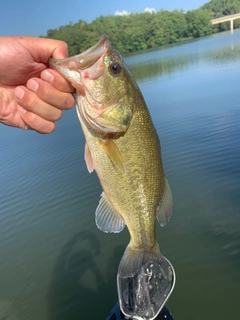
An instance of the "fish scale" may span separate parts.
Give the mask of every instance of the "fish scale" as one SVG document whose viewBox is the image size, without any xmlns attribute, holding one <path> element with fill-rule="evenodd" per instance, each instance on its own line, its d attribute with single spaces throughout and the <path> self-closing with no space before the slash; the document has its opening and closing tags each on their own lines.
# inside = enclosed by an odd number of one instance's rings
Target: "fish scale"
<svg viewBox="0 0 240 320">
<path fill-rule="evenodd" d="M 97 227 L 104 232 L 121 232 L 126 224 L 130 234 L 130 242 L 126 249 L 119 265 L 117 281 L 120 306 L 123 313 L 128 316 L 143 319 L 154 319 L 160 311 L 174 287 L 175 279 L 174 269 L 166 258 L 161 255 L 159 247 L 156 241 L 156 218 L 163 227 L 170 218 L 173 204 L 171 191 L 162 166 L 160 142 L 144 99 L 136 83 L 121 56 L 110 44 L 105 35 L 95 46 L 76 56 L 60 60 L 51 59 L 49 63 L 55 69 L 76 88 L 77 112 L 86 141 L 85 158 L 89 172 L 96 171 L 103 189 L 99 204 L 95 216 Z"/>
</svg>

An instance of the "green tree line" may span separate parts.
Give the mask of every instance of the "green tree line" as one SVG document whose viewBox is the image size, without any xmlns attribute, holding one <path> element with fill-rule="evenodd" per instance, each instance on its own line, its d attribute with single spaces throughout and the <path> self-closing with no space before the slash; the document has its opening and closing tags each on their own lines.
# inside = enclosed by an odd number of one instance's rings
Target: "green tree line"
<svg viewBox="0 0 240 320">
<path fill-rule="evenodd" d="M 132 14 L 124 16 L 100 16 L 90 23 L 80 20 L 74 24 L 70 24 L 54 29 L 48 30 L 46 37 L 67 41 L 69 48 L 69 55 L 75 55 L 85 50 L 95 44 L 103 33 L 107 34 L 112 45 L 122 53 L 134 52 L 140 50 L 147 49 L 182 41 L 188 39 L 200 37 L 212 34 L 214 32 L 224 31 L 230 28 L 229 23 L 224 23 L 213 27 L 210 20 L 221 16 L 240 12 L 240 0 L 212 0 L 198 9 L 185 12 L 182 10 L 175 10 L 171 12 L 166 10 L 162 10 L 152 13 L 147 12 L 143 13 Z M 235 27 L 240 27 L 240 21 L 235 21 Z"/>
<path fill-rule="evenodd" d="M 211 0 L 211 1 L 203 5 L 201 8 L 209 11 L 211 19 L 218 18 L 223 16 L 230 15 L 238 13 L 240 13 L 240 0 Z M 227 22 L 219 24 L 213 26 L 213 33 L 224 31 L 226 31 L 230 29 L 230 22 Z M 240 28 L 240 19 L 234 21 L 234 28 Z"/>
</svg>

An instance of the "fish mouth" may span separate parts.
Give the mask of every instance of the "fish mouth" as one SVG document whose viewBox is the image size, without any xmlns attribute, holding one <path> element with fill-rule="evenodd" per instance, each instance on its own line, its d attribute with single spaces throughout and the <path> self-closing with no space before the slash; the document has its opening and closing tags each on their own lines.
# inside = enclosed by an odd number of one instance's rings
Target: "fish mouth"
<svg viewBox="0 0 240 320">
<path fill-rule="evenodd" d="M 98 134 L 102 133 L 104 135 L 123 133 L 127 130 L 129 124 L 129 120 L 126 124 L 116 123 L 116 121 L 111 122 L 106 119 L 110 114 L 114 104 L 110 105 L 104 104 L 99 93 L 95 97 L 91 91 L 91 85 L 89 88 L 89 80 L 98 80 L 104 73 L 106 69 L 105 58 L 112 49 L 109 41 L 107 35 L 104 34 L 96 45 L 77 55 L 63 59 L 58 59 L 50 58 L 48 62 L 50 67 L 54 69 L 68 81 L 77 90 L 76 97 L 80 96 L 79 99 L 76 99 L 77 105 L 77 112 L 79 119 L 82 119 L 87 127 Z M 87 101 L 79 104 L 80 97 L 84 97 L 83 101 Z M 126 119 L 131 118 L 128 115 Z"/>
<path fill-rule="evenodd" d="M 84 87 L 82 79 L 86 78 L 94 80 L 99 78 L 104 72 L 104 68 L 101 67 L 103 63 L 102 59 L 107 52 L 110 46 L 107 36 L 104 34 L 101 38 L 97 44 L 80 54 L 75 56 L 63 59 L 58 59 L 50 58 L 48 61 L 49 66 L 54 69 L 60 73 L 66 80 L 71 82 L 72 86 L 84 94 Z"/>
</svg>

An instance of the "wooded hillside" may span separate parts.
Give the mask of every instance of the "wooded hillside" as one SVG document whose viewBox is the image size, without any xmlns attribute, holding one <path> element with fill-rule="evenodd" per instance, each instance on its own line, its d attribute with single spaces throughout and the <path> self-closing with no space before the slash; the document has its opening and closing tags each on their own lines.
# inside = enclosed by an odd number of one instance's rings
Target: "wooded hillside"
<svg viewBox="0 0 240 320">
<path fill-rule="evenodd" d="M 162 10 L 154 13 L 142 13 L 132 14 L 125 16 L 101 16 L 90 23 L 80 20 L 76 23 L 48 30 L 46 37 L 63 40 L 67 42 L 69 46 L 69 55 L 75 55 L 85 50 L 95 44 L 103 33 L 107 34 L 113 46 L 122 53 L 134 52 L 140 50 L 156 47 L 181 41 L 192 38 L 202 37 L 213 33 L 228 30 L 231 24 L 227 22 L 219 25 L 212 26 L 210 20 L 219 17 L 240 12 L 240 0 L 212 0 L 198 9 L 186 12 L 177 10 L 171 12 L 166 10 Z M 240 27 L 240 20 L 236 20 L 234 23 L 235 28 Z"/>
</svg>

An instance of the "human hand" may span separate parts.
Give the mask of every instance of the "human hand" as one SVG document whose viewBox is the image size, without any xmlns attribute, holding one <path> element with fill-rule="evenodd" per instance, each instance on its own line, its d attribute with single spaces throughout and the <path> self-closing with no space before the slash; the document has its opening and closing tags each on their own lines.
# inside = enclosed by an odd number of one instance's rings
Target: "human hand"
<svg viewBox="0 0 240 320">
<path fill-rule="evenodd" d="M 0 122 L 7 125 L 24 129 L 33 129 L 40 133 L 51 133 L 55 128 L 55 121 L 60 119 L 62 115 L 62 110 L 71 109 L 75 103 L 73 96 L 74 88 L 61 76 L 55 71 L 49 68 L 47 61 L 51 57 L 58 59 L 66 58 L 68 54 L 67 44 L 61 41 L 43 38 L 27 37 L 0 37 Z"/>
</svg>

